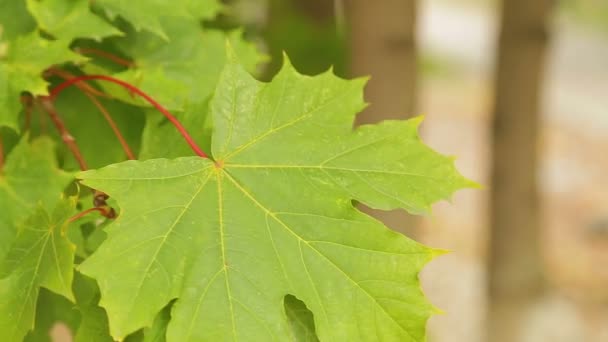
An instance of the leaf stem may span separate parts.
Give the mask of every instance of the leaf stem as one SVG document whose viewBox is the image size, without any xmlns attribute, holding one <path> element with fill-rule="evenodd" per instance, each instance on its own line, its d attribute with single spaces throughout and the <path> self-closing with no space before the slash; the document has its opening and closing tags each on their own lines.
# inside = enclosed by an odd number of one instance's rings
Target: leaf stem
<svg viewBox="0 0 608 342">
<path fill-rule="evenodd" d="M 107 218 L 115 218 L 115 212 L 110 207 L 109 211 L 107 208 L 101 207 L 92 207 L 77 214 L 68 219 L 68 222 L 73 222 L 91 213 L 96 211 L 100 213 L 103 216 Z"/>
<path fill-rule="evenodd" d="M 50 91 L 49 97 L 52 99 L 59 95 L 64 89 L 78 82 L 89 80 L 104 80 L 119 85 L 143 98 L 163 114 L 176 128 L 194 152 L 199 156 L 203 158 L 209 158 L 209 156 L 203 151 L 200 148 L 189 134 L 183 125 L 166 109 L 151 97 L 143 91 L 127 82 L 115 78 L 110 76 L 102 75 L 82 75 L 65 81 Z"/>
<path fill-rule="evenodd" d="M 83 171 L 88 169 L 87 165 L 81 153 L 79 148 L 76 143 L 75 138 L 70 134 L 65 125 L 59 116 L 56 110 L 53 105 L 52 100 L 49 96 L 38 96 L 39 102 L 44 110 L 49 114 L 49 116 L 60 134 L 63 141 L 68 148 L 72 153 L 74 157 L 77 161 L 79 165 L 81 170 Z"/>
<path fill-rule="evenodd" d="M 85 55 L 96 55 L 100 57 L 105 58 L 117 64 L 130 68 L 135 66 L 134 62 L 105 51 L 93 48 L 85 48 L 79 47 L 74 49 L 75 52 Z"/>
<path fill-rule="evenodd" d="M 74 85 L 82 90 L 99 97 L 112 98 L 111 96 L 101 91 L 94 88 L 85 82 L 79 82 Z M 55 68 L 50 68 L 45 71 L 45 77 L 52 75 L 58 76 L 64 80 L 67 80 L 76 77 L 75 75 L 63 70 Z"/>
<path fill-rule="evenodd" d="M 124 138 L 117 125 L 107 110 L 99 101 L 94 95 L 97 93 L 100 93 L 108 97 L 105 93 L 100 92 L 90 86 L 84 82 L 80 82 L 73 84 L 89 98 L 102 114 L 110 126 L 121 145 L 129 160 L 134 160 L 136 158 L 130 147 Z M 62 70 L 56 69 L 49 69 L 49 72 L 62 78 L 65 80 L 68 80 L 76 76 L 68 72 Z M 92 89 L 95 92 L 91 92 Z"/>
<path fill-rule="evenodd" d="M 91 94 L 86 92 L 84 93 L 94 104 L 103 115 L 106 120 L 110 126 L 121 145 L 123 149 L 126 154 L 128 159 L 135 160 L 136 158 L 130 147 L 121 133 L 118 127 L 104 106 L 100 103 L 98 99 Z"/>
<path fill-rule="evenodd" d="M 31 125 L 33 107 L 33 98 L 31 94 L 27 93 L 24 93 L 20 96 L 20 100 L 24 108 L 25 123 L 24 124 L 24 131 L 26 131 L 30 129 Z"/>
</svg>

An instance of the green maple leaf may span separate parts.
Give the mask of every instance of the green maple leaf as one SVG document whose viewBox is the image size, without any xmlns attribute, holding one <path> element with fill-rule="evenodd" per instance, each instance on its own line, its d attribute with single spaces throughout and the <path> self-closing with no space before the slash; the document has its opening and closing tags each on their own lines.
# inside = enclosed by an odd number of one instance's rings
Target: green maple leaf
<svg viewBox="0 0 608 342">
<path fill-rule="evenodd" d="M 253 44 L 247 42 L 242 39 L 242 32 L 235 31 L 228 34 L 215 30 L 202 30 L 198 22 L 190 19 L 167 18 L 163 20 L 171 40 L 167 42 L 148 32 L 128 32 L 126 39 L 115 39 L 117 46 L 134 60 L 135 67 L 112 75 L 136 86 L 152 96 L 170 110 L 182 111 L 189 105 L 204 102 L 213 91 L 220 73 L 226 62 L 225 43 L 228 38 L 242 61 L 251 71 L 264 57 L 258 53 Z M 106 89 L 117 98 L 129 103 L 150 106 L 147 102 L 133 96 L 123 89 L 111 85 L 103 84 Z"/>
<path fill-rule="evenodd" d="M 34 319 L 37 300 L 40 287 L 48 289 L 69 299 L 73 298 L 71 287 L 73 275 L 74 247 L 65 235 L 67 220 L 74 212 L 76 200 L 72 199 L 60 202 L 56 209 L 51 213 L 40 207 L 21 225 L 17 237 L 10 250 L 0 265 L 0 341 L 20 341 L 34 325 Z"/>
<path fill-rule="evenodd" d="M 0 174 L 0 206 L 2 210 L 0 217 L 0 260 L 2 260 L 12 243 L 17 232 L 17 228 L 33 211 L 38 204 L 46 208 L 53 208 L 60 198 L 63 191 L 73 179 L 73 175 L 59 170 L 56 163 L 54 143 L 49 138 L 39 138 L 30 143 L 26 135 L 9 155 Z"/>
<path fill-rule="evenodd" d="M 17 130 L 17 120 L 21 107 L 20 96 L 23 91 L 28 91 L 34 95 L 47 95 L 47 83 L 42 77 L 42 72 L 53 65 L 70 61 L 79 62 L 87 59 L 73 52 L 69 48 L 70 41 L 61 39 L 54 41 L 43 39 L 35 31 L 26 35 L 17 37 L 14 41 L 8 41 L 4 55 L 0 54 L 0 126 L 7 126 Z"/>
<path fill-rule="evenodd" d="M 143 3 L 136 1 L 110 0 L 97 0 L 96 4 L 103 8 L 110 18 L 114 19 L 116 16 L 120 16 L 129 21 L 138 32 L 143 29 L 153 33 L 166 40 L 170 40 L 170 36 L 166 33 L 166 29 L 159 18 L 166 17 L 175 17 L 184 19 L 189 18 L 195 19 L 210 18 L 216 15 L 221 8 L 220 3 L 216 0 L 179 0 L 175 1 L 157 0 L 150 0 Z"/>
<path fill-rule="evenodd" d="M 122 32 L 101 18 L 90 11 L 89 5 L 89 1 L 83 0 L 72 1 L 58 0 L 27 0 L 27 5 L 29 10 L 37 21 L 39 28 L 55 37 L 70 41 L 76 38 L 91 38 L 97 40 L 110 36 L 117 35 L 122 35 Z"/>
<path fill-rule="evenodd" d="M 32 16 L 28 12 L 26 6 L 25 1 L 19 0 L 17 1 L 0 1 L 0 36 L 5 40 L 12 39 L 20 35 L 30 32 L 35 29 L 36 24 Z"/>
<path fill-rule="evenodd" d="M 299 339 L 283 306 L 285 296 L 294 295 L 312 311 L 317 335 L 321 341 L 424 341 L 426 320 L 435 310 L 423 295 L 416 275 L 438 252 L 400 235 L 353 207 L 353 199 L 377 209 L 404 208 L 415 213 L 427 211 L 433 202 L 449 197 L 455 190 L 474 185 L 456 172 L 451 158 L 437 154 L 423 144 L 416 133 L 420 119 L 387 122 L 351 130 L 354 117 L 364 106 L 361 93 L 365 80 L 343 81 L 329 72 L 315 77 L 300 76 L 288 63 L 270 84 L 259 83 L 235 60 L 224 69 L 211 104 L 214 128 L 211 151 L 216 162 L 196 157 L 127 162 L 78 174 L 85 184 L 110 194 L 121 207 L 121 216 L 107 228 L 108 238 L 79 269 L 99 282 L 102 298 L 100 304 L 109 313 L 111 333 L 117 340 L 142 327 L 151 325 L 156 314 L 176 297 L 167 331 L 167 341 L 218 341 L 227 340 L 260 341 Z"/>
</svg>

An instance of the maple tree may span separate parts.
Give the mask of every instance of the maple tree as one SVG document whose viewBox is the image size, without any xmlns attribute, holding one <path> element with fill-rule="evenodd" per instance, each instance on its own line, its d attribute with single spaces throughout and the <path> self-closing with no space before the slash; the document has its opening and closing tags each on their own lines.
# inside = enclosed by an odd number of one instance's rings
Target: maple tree
<svg viewBox="0 0 608 342">
<path fill-rule="evenodd" d="M 223 8 L 218 1 L 136 1 L 1 0 L 0 5 L 0 249 L 0 339 L 4 341 L 48 341 L 48 330 L 58 320 L 70 327 L 76 341 L 204 341 L 227 340 L 366 341 L 370 340 L 423 341 L 427 318 L 436 311 L 421 292 L 418 275 L 423 266 L 442 251 L 426 247 L 395 232 L 356 209 L 356 202 L 382 210 L 401 208 L 417 214 L 428 212 L 432 203 L 450 197 L 455 190 L 475 185 L 457 172 L 452 159 L 430 150 L 417 135 L 420 118 L 352 128 L 355 115 L 363 109 L 364 79 L 342 80 L 329 71 L 313 77 L 299 74 L 285 56 L 282 69 L 269 84 L 258 81 L 251 75 L 264 57 L 237 32 L 225 32 L 202 25 L 200 20 L 213 18 Z"/>
</svg>

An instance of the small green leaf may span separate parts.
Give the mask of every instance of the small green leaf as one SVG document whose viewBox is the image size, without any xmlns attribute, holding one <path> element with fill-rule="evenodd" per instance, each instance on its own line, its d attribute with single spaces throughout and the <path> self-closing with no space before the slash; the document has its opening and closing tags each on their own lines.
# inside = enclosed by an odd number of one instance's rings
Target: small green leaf
<svg viewBox="0 0 608 342">
<path fill-rule="evenodd" d="M 214 17 L 221 8 L 219 1 L 215 0 L 178 0 L 174 1 L 156 0 L 150 0 L 145 2 L 145 4 L 133 1 L 111 0 L 97 0 L 96 4 L 104 9 L 110 18 L 114 19 L 116 16 L 120 16 L 130 22 L 137 31 L 144 30 L 151 32 L 168 41 L 171 36 L 168 32 L 161 18 L 192 19 L 205 19 Z"/>
<path fill-rule="evenodd" d="M 171 40 L 167 42 L 148 32 L 128 32 L 125 38 L 115 39 L 117 46 L 134 60 L 136 66 L 113 75 L 138 87 L 169 109 L 182 111 L 189 105 L 205 102 L 214 90 L 220 74 L 227 60 L 225 49 L 227 39 L 232 43 L 236 52 L 249 70 L 253 71 L 258 63 L 265 58 L 258 52 L 253 44 L 247 42 L 242 39 L 242 32 L 236 31 L 226 34 L 220 31 L 210 30 L 202 30 L 199 23 L 193 20 L 166 17 L 163 21 Z M 116 87 L 102 84 L 112 94 L 125 102 L 148 106 L 150 105 L 141 99 L 133 96 L 123 89 L 116 91 Z"/>
<path fill-rule="evenodd" d="M 101 18 L 90 11 L 88 0 L 74 0 L 70 1 L 60 0 L 27 0 L 27 5 L 29 10 L 38 22 L 39 28 L 57 38 L 70 41 L 76 38 L 91 38 L 96 40 L 100 40 L 105 37 L 117 35 L 122 35 L 122 32 Z"/>
<path fill-rule="evenodd" d="M 60 40 L 52 41 L 41 38 L 38 33 L 34 32 L 27 35 L 18 37 L 13 41 L 9 41 L 5 55 L 0 55 L 0 126 L 6 126 L 18 130 L 17 121 L 18 115 L 21 109 L 20 96 L 23 91 L 27 91 L 35 95 L 48 95 L 47 87 L 48 83 L 42 78 L 42 72 L 53 65 L 70 61 L 75 62 L 87 60 L 85 58 L 73 52 L 69 48 L 70 40 Z"/>
<path fill-rule="evenodd" d="M 36 27 L 36 23 L 33 17 L 28 13 L 25 1 L 21 0 L 13 1 L 15 0 L 5 0 L 0 2 L 0 39 L 6 41 L 11 40 L 19 36 L 33 31 Z"/>
<path fill-rule="evenodd" d="M 73 298 L 71 287 L 73 277 L 74 247 L 65 235 L 67 220 L 74 212 L 76 199 L 63 200 L 52 213 L 45 211 L 42 207 L 38 207 L 35 211 L 20 227 L 16 239 L 4 260 L 0 265 L 0 341 L 20 341 L 33 326 L 37 300 L 40 287 L 48 289 L 69 299 Z"/>
<path fill-rule="evenodd" d="M 54 143 L 48 138 L 39 138 L 30 143 L 26 135 L 9 155 L 5 165 L 0 174 L 0 208 L 2 208 L 2 215 L 0 215 L 0 262 L 10 247 L 17 232 L 17 227 L 33 212 L 37 205 L 47 208 L 53 208 L 60 199 L 63 191 L 73 179 L 73 175 L 58 169 L 56 160 Z"/>
</svg>

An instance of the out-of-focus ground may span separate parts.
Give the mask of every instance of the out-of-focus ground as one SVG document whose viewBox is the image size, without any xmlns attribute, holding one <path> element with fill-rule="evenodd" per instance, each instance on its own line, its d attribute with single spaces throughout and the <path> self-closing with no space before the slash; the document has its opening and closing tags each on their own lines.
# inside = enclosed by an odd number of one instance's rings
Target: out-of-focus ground
<svg viewBox="0 0 608 342">
<path fill-rule="evenodd" d="M 583 342 L 608 341 L 608 32 L 557 15 L 554 21 L 554 34 L 548 62 L 543 113 L 543 130 L 540 145 L 542 166 L 538 176 L 543 202 L 543 247 L 548 279 L 553 289 L 528 318 L 529 330 L 521 341 L 540 342 L 546 341 Z M 426 0 L 421 2 L 419 41 L 421 45 L 425 71 L 422 84 L 421 113 L 426 115 L 423 131 L 424 140 L 440 152 L 458 156 L 457 165 L 465 175 L 485 185 L 485 189 L 460 191 L 451 202 L 435 205 L 433 214 L 423 220 L 423 242 L 432 246 L 454 251 L 430 263 L 422 275 L 424 287 L 433 303 L 444 310 L 446 314 L 433 317 L 429 324 L 429 342 L 483 341 L 485 294 L 485 263 L 487 231 L 487 214 L 490 133 L 489 124 L 492 101 L 492 70 L 498 24 L 495 7 L 456 1 Z"/>
</svg>

